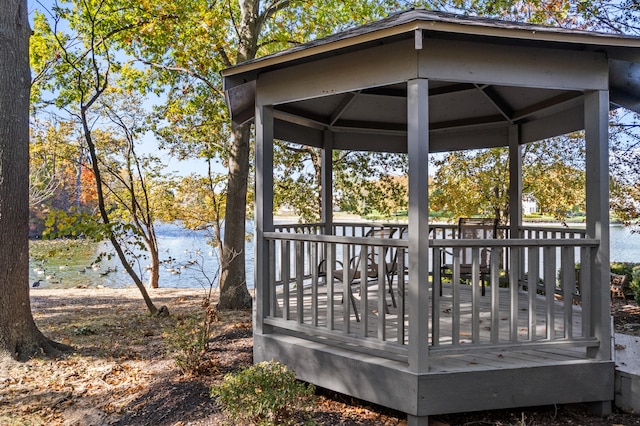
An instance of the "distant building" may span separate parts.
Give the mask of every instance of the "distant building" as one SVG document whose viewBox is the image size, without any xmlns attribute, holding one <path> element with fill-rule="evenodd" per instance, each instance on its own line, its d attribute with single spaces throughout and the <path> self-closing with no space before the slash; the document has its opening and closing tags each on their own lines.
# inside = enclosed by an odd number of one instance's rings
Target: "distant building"
<svg viewBox="0 0 640 426">
<path fill-rule="evenodd" d="M 538 204 L 536 199 L 533 195 L 529 194 L 524 194 L 522 200 L 522 214 L 527 215 L 532 214 L 539 213 L 539 209 Z"/>
</svg>

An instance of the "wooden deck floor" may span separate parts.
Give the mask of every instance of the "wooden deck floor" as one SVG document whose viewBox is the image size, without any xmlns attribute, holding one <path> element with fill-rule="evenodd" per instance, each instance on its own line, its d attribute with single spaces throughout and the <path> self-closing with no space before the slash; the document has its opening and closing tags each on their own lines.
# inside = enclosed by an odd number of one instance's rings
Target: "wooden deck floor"
<svg viewBox="0 0 640 426">
<path fill-rule="evenodd" d="M 547 301 L 545 296 L 537 294 L 534 301 L 536 316 L 529 317 L 530 303 L 528 291 L 518 290 L 517 322 L 511 320 L 510 292 L 509 288 L 498 288 L 498 309 L 491 309 L 492 288 L 487 287 L 485 296 L 477 297 L 478 305 L 473 307 L 471 285 L 458 284 L 460 303 L 459 326 L 459 339 L 453 339 L 454 310 L 451 284 L 445 284 L 437 312 L 439 328 L 436 334 L 438 342 L 433 343 L 434 329 L 430 324 L 430 370 L 436 372 L 468 371 L 477 369 L 515 367 L 526 365 L 551 365 L 586 360 L 586 347 L 544 347 L 547 340 L 547 324 L 553 324 L 553 337 L 563 338 L 567 327 L 574 338 L 582 332 L 581 307 L 573 304 L 570 309 L 570 324 L 565 320 L 567 312 L 563 300 Z M 342 284 L 336 283 L 334 289 L 332 322 L 328 316 L 327 284 L 319 284 L 314 294 L 309 284 L 303 286 L 303 295 L 298 295 L 296 285 L 290 285 L 286 303 L 282 285 L 278 286 L 276 295 L 277 305 L 275 315 L 305 326 L 318 328 L 324 332 L 355 339 L 363 339 L 401 346 L 408 344 L 408 330 L 407 314 L 398 325 L 398 316 L 402 311 L 402 298 L 396 295 L 396 307 L 392 306 L 390 296 L 387 292 L 384 305 L 379 303 L 379 290 L 377 281 L 370 281 L 367 286 L 367 316 L 363 316 L 364 308 L 363 297 L 358 286 L 353 286 L 354 298 L 361 321 L 356 321 L 352 306 L 343 304 Z M 512 326 L 517 328 L 517 341 L 530 343 L 534 341 L 542 343 L 531 349 L 503 345 L 513 342 Z M 299 315 L 298 304 L 302 301 L 302 320 L 298 319 Z M 497 341 L 490 328 L 498 326 Z M 473 329 L 474 310 L 479 324 Z M 529 329 L 535 330 L 535 336 L 530 336 Z M 550 305 L 554 312 L 550 315 L 547 309 Z M 381 316 L 381 307 L 385 312 Z M 432 305 L 430 311 L 433 317 Z"/>
</svg>

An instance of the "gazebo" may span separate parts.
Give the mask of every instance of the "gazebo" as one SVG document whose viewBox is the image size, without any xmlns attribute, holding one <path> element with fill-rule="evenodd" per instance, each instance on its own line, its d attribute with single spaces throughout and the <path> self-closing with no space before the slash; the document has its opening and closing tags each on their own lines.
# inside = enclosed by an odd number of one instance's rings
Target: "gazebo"
<svg viewBox="0 0 640 426">
<path fill-rule="evenodd" d="M 293 368 L 301 380 L 408 413 L 409 424 L 428 424 L 428 415 L 479 410 L 583 402 L 599 413 L 609 413 L 614 395 L 614 370 L 609 305 L 609 218 L 608 129 L 609 111 L 620 106 L 636 110 L 640 105 L 640 40 L 630 37 L 507 22 L 422 10 L 412 10 L 230 68 L 222 72 L 228 103 L 235 125 L 255 120 L 256 152 L 256 252 L 254 320 L 254 362 L 276 359 Z M 464 239 L 458 228 L 428 223 L 428 153 L 508 146 L 510 157 L 510 219 L 489 238 Z M 584 129 L 586 149 L 586 227 L 580 229 L 523 227 L 520 201 L 522 197 L 521 149 L 524 144 Z M 354 150 L 408 153 L 409 170 L 409 224 L 340 224 L 333 220 L 332 150 Z M 320 223 L 276 226 L 273 219 L 273 142 L 275 138 L 322 149 L 322 218 Z"/>
</svg>

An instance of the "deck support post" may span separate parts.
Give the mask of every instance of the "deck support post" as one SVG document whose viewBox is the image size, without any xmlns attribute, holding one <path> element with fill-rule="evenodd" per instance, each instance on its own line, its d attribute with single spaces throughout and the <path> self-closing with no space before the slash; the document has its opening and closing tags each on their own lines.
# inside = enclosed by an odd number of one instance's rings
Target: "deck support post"
<svg viewBox="0 0 640 426">
<path fill-rule="evenodd" d="M 410 371 L 417 373 L 427 373 L 429 368 L 428 344 L 429 330 L 429 267 L 428 186 L 429 118 L 428 79 L 419 78 L 407 81 L 407 92 L 408 124 L 407 128 L 409 192 L 408 233 L 409 275 L 407 302 L 409 317 L 409 328 L 408 367 Z"/>
<path fill-rule="evenodd" d="M 587 404 L 588 409 L 593 415 L 602 417 L 606 417 L 611 414 L 612 410 L 612 406 L 611 401 L 598 401 L 596 402 L 592 402 Z"/>
<path fill-rule="evenodd" d="M 418 416 L 408 415 L 407 418 L 407 425 L 410 426 L 428 426 L 428 421 L 429 417 L 427 416 Z"/>
<path fill-rule="evenodd" d="M 264 238 L 264 232 L 274 232 L 273 215 L 273 149 L 274 129 L 273 106 L 256 106 L 255 125 L 256 140 L 255 145 L 256 188 L 255 195 L 255 226 L 256 240 L 255 297 L 253 314 L 254 318 L 254 332 L 259 334 L 272 333 L 272 327 L 264 324 L 264 318 L 270 311 L 271 298 L 269 294 L 270 260 L 269 244 Z"/>
<path fill-rule="evenodd" d="M 609 241 L 609 182 L 608 135 L 609 101 L 608 91 L 589 91 L 584 94 L 584 115 L 586 150 L 586 229 L 588 238 L 600 239 L 600 245 L 595 250 L 591 272 L 591 288 L 590 326 L 592 334 L 601 342 L 598 347 L 589 349 L 588 355 L 598 360 L 611 360 L 611 338 L 609 290 L 610 270 Z"/>
</svg>

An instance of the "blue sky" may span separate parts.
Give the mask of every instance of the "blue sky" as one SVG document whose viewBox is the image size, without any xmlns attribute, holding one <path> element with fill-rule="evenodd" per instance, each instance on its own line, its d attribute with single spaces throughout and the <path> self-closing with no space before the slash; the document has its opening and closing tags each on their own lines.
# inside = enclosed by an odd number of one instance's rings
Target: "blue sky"
<svg viewBox="0 0 640 426">
<path fill-rule="evenodd" d="M 204 160 L 196 159 L 181 161 L 171 157 L 168 152 L 158 151 L 158 141 L 152 133 L 148 133 L 142 138 L 140 147 L 143 153 L 152 153 L 160 157 L 167 165 L 167 172 L 172 172 L 181 175 L 187 175 L 193 173 L 197 173 L 203 175 L 207 174 L 207 167 Z M 34 11 L 37 9 L 49 16 L 49 12 L 57 2 L 54 0 L 29 0 L 28 4 L 30 16 L 33 16 Z M 163 97 L 154 98 L 151 96 L 145 106 L 150 109 L 153 105 L 163 101 Z M 219 163 L 214 169 L 217 173 L 226 174 L 226 169 Z M 63 30 L 67 27 L 62 22 L 59 28 Z"/>
</svg>

